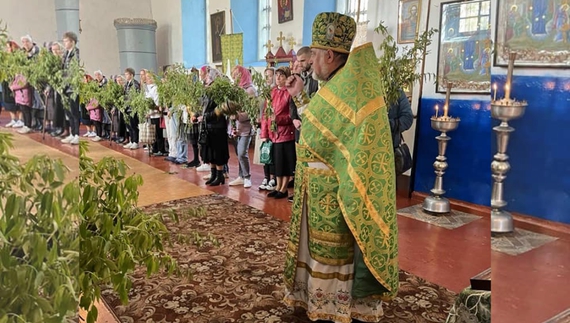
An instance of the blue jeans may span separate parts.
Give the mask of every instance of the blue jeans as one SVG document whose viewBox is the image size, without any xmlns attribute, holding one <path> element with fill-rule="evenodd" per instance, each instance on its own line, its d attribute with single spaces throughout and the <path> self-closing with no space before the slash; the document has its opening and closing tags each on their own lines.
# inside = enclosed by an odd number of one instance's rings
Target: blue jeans
<svg viewBox="0 0 570 323">
<path fill-rule="evenodd" d="M 249 147 L 253 136 L 238 136 L 234 138 L 234 145 L 237 157 L 238 157 L 239 171 L 239 177 L 249 179 L 251 176 L 250 172 L 250 168 L 249 153 L 248 155 Z"/>
<path fill-rule="evenodd" d="M 177 118 L 172 118 L 171 121 L 172 125 L 172 129 L 174 133 L 173 135 L 176 139 L 175 140 L 175 150 L 176 148 L 175 160 L 176 162 L 185 163 L 187 162 L 188 150 L 188 144 L 187 140 L 185 136 L 180 137 L 182 138 L 177 138 L 178 134 L 179 124 L 179 120 L 175 119 Z"/>
</svg>

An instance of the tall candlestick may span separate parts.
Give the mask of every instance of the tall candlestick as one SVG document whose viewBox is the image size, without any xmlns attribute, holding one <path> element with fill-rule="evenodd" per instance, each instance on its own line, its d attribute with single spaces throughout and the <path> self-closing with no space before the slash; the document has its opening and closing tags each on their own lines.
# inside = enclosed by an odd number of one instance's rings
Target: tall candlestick
<svg viewBox="0 0 570 323">
<path fill-rule="evenodd" d="M 446 97 L 445 102 L 445 106 L 449 106 L 450 95 L 452 86 L 452 83 L 450 82 L 447 83 Z"/>
<path fill-rule="evenodd" d="M 494 97 L 493 101 L 496 101 L 497 88 L 497 84 L 495 82 L 493 86 L 494 93 Z"/>
<path fill-rule="evenodd" d="M 510 98 L 510 91 L 511 87 L 514 64 L 517 55 L 516 52 L 510 52 L 509 55 L 509 59 L 507 77 L 505 88 L 505 99 L 509 100 Z"/>
<path fill-rule="evenodd" d="M 446 104 L 443 109 L 444 109 L 444 117 L 448 117 L 448 105 Z"/>
</svg>

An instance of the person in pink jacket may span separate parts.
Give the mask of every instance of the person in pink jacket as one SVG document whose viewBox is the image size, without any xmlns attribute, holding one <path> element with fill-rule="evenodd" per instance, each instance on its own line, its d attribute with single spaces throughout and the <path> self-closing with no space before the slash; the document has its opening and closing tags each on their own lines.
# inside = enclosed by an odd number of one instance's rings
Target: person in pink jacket
<svg viewBox="0 0 570 323">
<path fill-rule="evenodd" d="M 32 94 L 30 86 L 27 82 L 26 78 L 22 75 L 16 75 L 13 81 L 10 85 L 10 88 L 13 92 L 15 100 L 16 105 L 22 113 L 24 125 L 18 132 L 24 134 L 31 132 L 32 116 Z"/>
<path fill-rule="evenodd" d="M 97 135 L 90 140 L 97 142 L 102 140 L 102 127 L 103 115 L 103 111 L 101 107 L 96 99 L 91 99 L 87 105 L 86 104 L 86 109 L 89 113 L 89 117 L 95 129 L 96 134 Z"/>
<path fill-rule="evenodd" d="M 290 95 L 285 86 L 286 79 L 291 75 L 289 67 L 279 67 L 276 71 L 276 87 L 271 91 L 272 101 L 272 115 L 267 115 L 262 116 L 261 137 L 263 141 L 270 140 L 273 142 L 273 160 L 275 167 L 275 175 L 277 183 L 276 189 L 266 196 L 279 199 L 288 197 L 287 185 L 293 175 L 296 162 L 295 141 L 295 128 L 292 120 L 290 116 L 290 105 L 294 104 Z M 274 128 L 271 124 L 275 124 Z"/>
</svg>

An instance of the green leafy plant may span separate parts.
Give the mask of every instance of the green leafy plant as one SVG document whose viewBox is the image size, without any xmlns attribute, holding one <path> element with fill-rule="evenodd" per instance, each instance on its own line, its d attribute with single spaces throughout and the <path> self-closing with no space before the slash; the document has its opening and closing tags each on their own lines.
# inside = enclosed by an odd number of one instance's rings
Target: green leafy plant
<svg viewBox="0 0 570 323">
<path fill-rule="evenodd" d="M 385 97 L 388 105 L 397 101 L 400 96 L 400 89 L 413 86 L 414 83 L 422 79 L 431 78 L 434 74 L 425 74 L 416 71 L 418 66 L 429 52 L 427 48 L 431 43 L 432 35 L 438 31 L 432 28 L 420 34 L 410 46 L 399 47 L 393 37 L 388 31 L 387 27 L 381 21 L 379 26 L 374 30 L 385 38 L 378 48 L 383 52 L 379 58 L 380 73 L 383 87 L 385 91 Z"/>
<path fill-rule="evenodd" d="M 271 119 L 274 115 L 274 110 L 272 104 L 272 99 L 271 95 L 272 87 L 266 83 L 264 75 L 256 71 L 252 75 L 252 79 L 254 84 L 258 90 L 258 97 L 259 99 L 258 104 L 262 104 L 264 100 L 266 104 L 263 114 L 265 118 Z M 276 121 L 272 121 L 271 126 L 271 131 L 277 131 L 277 126 L 275 122 Z"/>
<path fill-rule="evenodd" d="M 101 296 L 100 286 L 111 284 L 125 305 L 128 301 L 128 293 L 132 285 L 130 274 L 139 266 L 145 267 L 148 275 L 158 273 L 162 268 L 169 274 L 183 275 L 176 262 L 164 249 L 164 242 L 168 241 L 169 233 L 164 223 L 163 214 L 145 214 L 137 205 L 139 195 L 138 189 L 143 182 L 140 175 L 127 176 L 128 166 L 121 160 L 105 157 L 96 163 L 87 156 L 87 143 L 80 143 L 80 166 L 81 208 L 82 220 L 79 226 L 79 234 L 81 241 L 79 257 L 81 268 L 78 279 L 81 291 L 80 306 L 88 311 L 87 322 L 93 323 L 97 316 L 97 309 L 93 305 L 95 300 L 99 300 Z M 170 214 L 176 223 L 179 219 L 175 212 Z"/>
<path fill-rule="evenodd" d="M 205 93 L 204 85 L 198 79 L 198 75 L 195 73 L 189 73 L 185 67 L 181 64 L 176 64 L 169 67 L 168 71 L 162 77 L 154 76 L 158 90 L 160 105 L 165 107 L 176 106 L 183 106 L 190 107 L 190 110 L 194 112 L 199 112 L 201 108 L 201 100 Z"/>
<path fill-rule="evenodd" d="M 151 98 L 147 98 L 145 92 L 141 90 L 142 91 L 134 91 L 130 93 L 128 101 L 125 103 L 131 108 L 131 112 L 129 116 L 129 114 L 125 114 L 127 121 L 132 115 L 137 115 L 139 119 L 139 123 L 145 120 L 146 116 L 152 111 L 150 110 L 155 110 L 158 108 L 155 103 Z"/>
<path fill-rule="evenodd" d="M 62 322 L 75 316 L 79 299 L 78 278 L 80 269 L 79 257 L 80 241 L 78 230 L 81 216 L 79 212 L 80 198 L 78 181 L 73 181 L 65 184 L 65 174 L 69 171 L 60 160 L 55 160 L 43 155 L 36 155 L 25 163 L 20 163 L 19 159 L 11 155 L 9 151 L 12 147 L 11 134 L 0 134 L 0 215 L 0 322 Z"/>
</svg>

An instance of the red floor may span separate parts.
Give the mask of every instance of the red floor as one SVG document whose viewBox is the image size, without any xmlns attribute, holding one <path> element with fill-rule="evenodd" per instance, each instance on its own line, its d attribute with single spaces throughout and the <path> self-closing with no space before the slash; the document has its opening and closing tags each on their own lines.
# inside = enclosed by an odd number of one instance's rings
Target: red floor
<svg viewBox="0 0 570 323">
<path fill-rule="evenodd" d="M 539 323 L 570 307 L 570 237 L 564 236 L 559 240 L 517 257 L 512 257 L 501 253 L 490 252 L 490 239 L 489 218 L 485 217 L 454 230 L 449 230 L 405 217 L 399 216 L 399 228 L 400 268 L 457 292 L 468 286 L 470 278 L 493 265 L 493 321 L 502 323 L 517 322 Z M 151 157 L 142 149 L 133 151 L 124 149 L 118 145 L 107 142 L 93 143 L 101 144 L 147 163 L 159 169 L 169 172 L 178 172 L 173 175 L 261 210 L 283 220 L 289 220 L 291 204 L 285 200 L 277 200 L 266 198 L 265 193 L 256 189 L 263 177 L 263 168 L 257 165 L 252 165 L 252 179 L 254 186 L 250 189 L 225 185 L 217 187 L 206 187 L 201 177 L 207 173 L 186 169 L 164 161 L 162 157 Z M 48 135 L 43 141 L 40 134 L 31 134 L 30 137 L 68 153 L 77 154 L 77 147 L 63 145 Z M 399 208 L 421 203 L 404 197 L 398 197 L 397 203 Z M 230 180 L 237 175 L 237 163 L 232 149 L 230 164 Z M 5 114 L 0 123 L 5 124 Z"/>
</svg>

